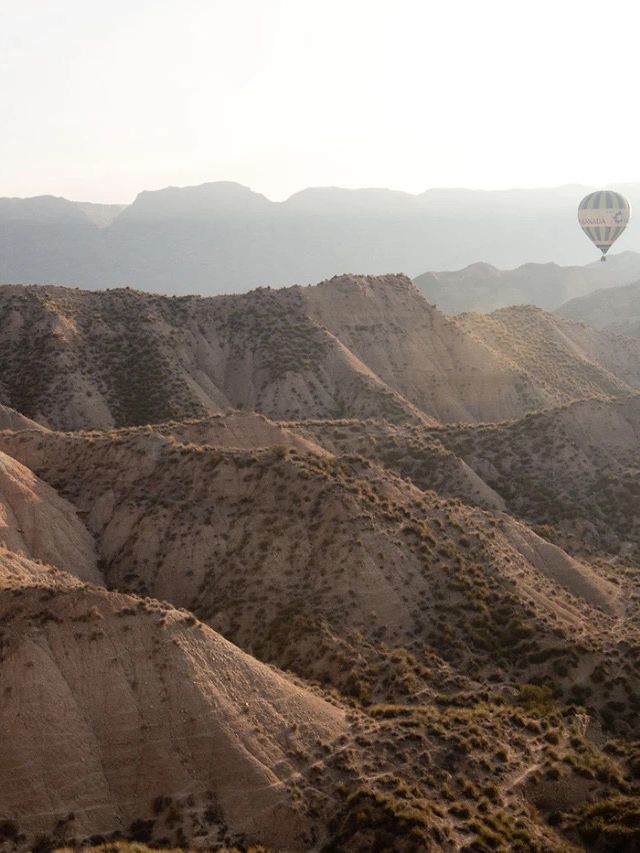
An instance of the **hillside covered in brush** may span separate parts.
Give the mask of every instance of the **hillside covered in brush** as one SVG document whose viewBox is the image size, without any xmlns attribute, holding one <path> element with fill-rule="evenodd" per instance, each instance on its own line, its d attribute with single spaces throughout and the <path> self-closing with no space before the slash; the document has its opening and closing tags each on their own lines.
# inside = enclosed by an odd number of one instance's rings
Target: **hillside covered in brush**
<svg viewBox="0 0 640 853">
<path fill-rule="evenodd" d="M 313 287 L 256 291 L 240 296 L 167 298 L 128 290 L 94 293 L 61 288 L 5 286 L 0 288 L 0 402 L 49 427 L 69 429 L 106 428 L 201 416 L 235 408 L 258 411 L 276 419 L 374 417 L 397 423 L 500 421 L 586 397 L 625 393 L 640 387 L 640 343 L 567 322 L 533 308 L 506 309 L 490 316 L 468 315 L 452 320 L 431 307 L 405 276 L 370 277 L 344 276 Z"/>
<path fill-rule="evenodd" d="M 154 296 L 130 290 L 93 293 L 54 287 L 0 287 L 0 792 L 1 853 L 93 848 L 126 853 L 129 844 L 185 850 L 351 853 L 635 851 L 640 843 L 640 666 L 640 537 L 637 447 L 640 439 L 640 342 L 523 306 L 451 318 L 439 312 L 404 276 L 343 276 L 317 285 L 215 298 Z"/>
<path fill-rule="evenodd" d="M 568 554 L 501 510 L 498 484 L 479 495 L 487 509 L 435 493 L 436 479 L 419 485 L 386 449 L 368 460 L 358 451 L 356 421 L 276 424 L 259 415 L 237 414 L 116 431 L 69 434 L 28 428 L 0 432 L 0 447 L 18 475 L 45 493 L 54 513 L 64 506 L 78 555 L 88 534 L 97 549 L 84 557 L 95 569 L 90 587 L 61 547 L 43 559 L 24 538 L 2 552 L 3 679 L 12 700 L 2 708 L 13 736 L 5 742 L 2 766 L 22 769 L 0 778 L 5 800 L 3 831 L 15 850 L 39 843 L 118 835 L 180 846 L 264 843 L 276 850 L 369 850 L 510 849 L 515 838 L 526 851 L 567 850 L 591 836 L 590 821 L 603 811 L 625 819 L 636 793 L 634 748 L 640 691 L 634 660 L 640 644 L 633 575 L 612 576 L 606 568 Z M 437 465 L 458 472 L 460 491 L 477 488 L 481 479 L 449 451 L 451 431 L 417 425 L 378 427 L 367 425 L 378 446 L 392 437 L 414 458 L 426 428 L 424 470 Z M 17 726 L 21 709 L 34 707 L 34 690 L 60 712 L 30 716 L 29 727 Z M 34 793 L 36 775 L 65 797 Z M 71 747 L 59 721 L 77 718 Z M 608 844 L 607 822 L 597 831 Z"/>
<path fill-rule="evenodd" d="M 638 449 L 640 442 L 640 395 L 608 400 L 586 400 L 510 423 L 484 426 L 478 429 L 453 427 L 438 433 L 440 440 L 469 464 L 494 489 L 504 498 L 510 511 L 532 523 L 545 526 L 548 533 L 575 552 L 614 556 L 623 564 L 635 566 L 640 562 L 640 486 L 638 480 Z"/>
<path fill-rule="evenodd" d="M 635 394 L 605 399 L 587 399 L 530 415 L 516 421 L 479 425 L 450 425 L 433 428 L 414 424 L 397 425 L 381 421 L 298 421 L 285 424 L 288 430 L 313 440 L 332 452 L 358 454 L 380 463 L 421 488 L 461 499 L 465 504 L 506 511 L 522 519 L 575 555 L 590 554 L 621 566 L 635 566 L 640 558 L 640 528 L 638 478 L 638 448 L 640 441 L 640 395 Z"/>
</svg>

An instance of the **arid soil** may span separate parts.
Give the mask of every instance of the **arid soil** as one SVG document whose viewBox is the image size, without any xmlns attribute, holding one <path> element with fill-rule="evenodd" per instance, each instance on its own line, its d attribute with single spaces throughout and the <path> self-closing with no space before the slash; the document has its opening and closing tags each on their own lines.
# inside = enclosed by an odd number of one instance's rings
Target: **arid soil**
<svg viewBox="0 0 640 853">
<path fill-rule="evenodd" d="M 525 307 L 450 319 L 432 309 L 404 277 L 342 277 L 320 285 L 234 297 L 169 299 L 128 291 L 89 293 L 58 288 L 4 287 L 0 297 L 0 851 L 179 849 L 257 851 L 554 851 L 638 849 L 640 777 L 640 534 L 638 472 L 640 349 L 637 343 Z"/>
</svg>

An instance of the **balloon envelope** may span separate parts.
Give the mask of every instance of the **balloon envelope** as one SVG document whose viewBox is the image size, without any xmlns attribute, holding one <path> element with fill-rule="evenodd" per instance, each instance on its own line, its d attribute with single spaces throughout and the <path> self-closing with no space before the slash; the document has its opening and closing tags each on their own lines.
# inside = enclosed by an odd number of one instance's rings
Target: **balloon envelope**
<svg viewBox="0 0 640 853">
<path fill-rule="evenodd" d="M 615 191 L 596 191 L 586 196 L 580 203 L 578 210 L 578 217 L 579 223 L 585 233 L 589 238 L 602 252 L 604 256 L 612 245 L 621 235 L 625 229 L 631 215 L 631 206 L 625 197 Z"/>
</svg>

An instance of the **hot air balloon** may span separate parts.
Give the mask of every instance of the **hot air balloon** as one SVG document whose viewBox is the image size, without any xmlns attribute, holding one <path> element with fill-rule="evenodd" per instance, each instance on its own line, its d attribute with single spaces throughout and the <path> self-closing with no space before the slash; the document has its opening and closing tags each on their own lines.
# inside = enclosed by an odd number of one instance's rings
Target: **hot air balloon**
<svg viewBox="0 0 640 853">
<path fill-rule="evenodd" d="M 620 194 L 613 191 L 596 191 L 588 195 L 580 202 L 578 210 L 578 220 L 583 231 L 602 253 L 601 261 L 605 261 L 607 252 L 613 244 L 624 231 L 629 220 L 631 212 L 630 203 Z"/>
</svg>

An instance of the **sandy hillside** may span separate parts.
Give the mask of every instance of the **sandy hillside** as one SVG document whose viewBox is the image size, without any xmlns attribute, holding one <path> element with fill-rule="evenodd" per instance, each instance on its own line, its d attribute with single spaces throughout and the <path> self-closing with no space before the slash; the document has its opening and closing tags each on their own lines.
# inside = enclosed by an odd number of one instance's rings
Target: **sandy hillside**
<svg viewBox="0 0 640 853">
<path fill-rule="evenodd" d="M 305 810 L 305 769 L 347 729 L 344 713 L 256 662 L 186 613 L 161 604 L 60 582 L 55 587 L 23 586 L 0 596 L 3 652 L 0 667 L 4 696 L 0 714 L 0 786 L 3 810 L 27 836 L 88 837 L 137 827 L 139 833 L 178 841 L 198 828 L 199 844 L 229 840 L 256 839 L 280 849 L 307 850 L 317 830 Z"/>
<path fill-rule="evenodd" d="M 531 843 L 566 850 L 564 841 L 551 829 L 535 821 L 519 802 L 520 792 L 513 778 L 529 778 L 532 768 L 544 765 L 538 720 L 542 712 L 524 696 L 510 711 L 497 705 L 474 714 L 471 728 L 483 769 L 464 757 L 470 723 L 454 708 L 415 704 L 408 715 L 400 707 L 374 706 L 368 714 L 326 699 L 242 653 L 189 614 L 159 602 L 88 587 L 60 571 L 0 552 L 0 674 L 4 691 L 0 715 L 0 835 L 4 849 L 15 851 L 91 848 L 109 838 L 133 838 L 139 847 L 121 842 L 97 849 L 141 852 L 143 844 L 194 850 L 242 849 L 259 840 L 275 851 L 346 850 L 366 852 L 374 841 L 390 851 L 405 851 L 407 837 L 415 849 L 455 851 L 475 833 L 506 842 L 515 827 L 508 810 L 518 815 L 518 834 Z M 582 743 L 575 720 L 558 717 L 564 743 Z M 471 829 L 464 817 L 481 791 L 488 798 Z M 443 792 L 459 798 L 460 808 L 450 815 L 441 805 Z M 503 731 L 514 718 L 519 724 L 503 757 Z"/>
<path fill-rule="evenodd" d="M 42 588 L 56 588 L 61 585 L 66 588 L 81 587 L 83 583 L 72 575 L 43 562 L 29 558 L 4 546 L 0 546 L 0 591 L 5 592 L 9 590 L 35 586 Z"/>
<path fill-rule="evenodd" d="M 375 460 L 404 478 L 409 480 L 423 490 L 432 490 L 448 497 L 459 497 L 467 503 L 495 509 L 504 509 L 504 500 L 483 481 L 464 460 L 445 447 L 434 431 L 421 425 L 407 424 L 390 424 L 384 421 L 351 419 L 347 420 L 310 420 L 290 422 L 286 424 L 288 431 L 307 437 L 336 455 L 360 455 Z"/>
<path fill-rule="evenodd" d="M 505 499 L 508 510 L 533 523 L 549 528 L 547 534 L 574 552 L 605 556 L 627 565 L 636 565 L 640 556 L 640 519 L 638 512 L 640 493 L 638 484 L 640 425 L 640 395 L 632 395 L 612 400 L 586 400 L 507 424 L 489 425 L 477 430 L 466 427 L 453 427 L 434 432 L 443 443 L 462 458 Z"/>
<path fill-rule="evenodd" d="M 375 418 L 397 423 L 432 423 L 436 421 L 499 421 L 587 396 L 626 392 L 640 384 L 633 344 L 526 309 L 484 317 L 448 318 L 428 303 L 405 276 L 341 276 L 311 288 L 262 289 L 238 296 L 169 298 L 125 290 L 90 292 L 54 287 L 0 287 L 0 400 L 25 415 L 55 429 L 107 428 L 198 417 L 238 409 L 257 411 L 277 419 L 320 418 Z"/>
<path fill-rule="evenodd" d="M 35 476 L 31 471 L 9 456 L 0 452 L 0 545 L 9 550 L 50 564 L 67 571 L 81 579 L 95 583 L 102 583 L 102 577 L 96 566 L 96 556 L 93 538 L 79 519 L 75 507 L 59 496 L 55 490 Z"/>
<path fill-rule="evenodd" d="M 566 656 L 583 633 L 603 656 L 610 643 L 607 632 L 624 611 L 623 590 L 589 565 L 573 559 L 506 515 L 493 516 L 423 491 L 388 470 L 361 458 L 302 453 L 280 447 L 245 452 L 178 443 L 172 438 L 135 432 L 116 436 L 48 434 L 45 443 L 38 433 L 1 434 L 2 446 L 59 486 L 97 539 L 104 574 L 110 586 L 163 599 L 190 610 L 245 649 L 306 676 L 343 686 L 350 671 L 332 667 L 328 658 L 347 642 L 360 649 L 362 639 L 415 651 L 426 641 L 434 647 L 442 668 L 453 667 L 462 679 L 485 668 L 525 671 L 532 649 L 554 644 L 556 631 L 563 635 Z M 286 641 L 288 631 L 310 617 L 308 640 L 326 631 L 328 659 L 304 641 L 292 648 Z M 397 699 L 398 683 L 385 686 L 375 677 L 367 679 L 378 698 Z M 535 636 L 535 644 L 511 645 L 521 630 L 523 638 Z M 464 635 L 475 638 L 470 645 L 459 640 Z M 515 622 L 504 625 L 507 612 Z M 474 580 L 460 581 L 470 571 Z M 450 632 L 457 625 L 457 641 Z"/>
<path fill-rule="evenodd" d="M 537 389 L 539 404 L 529 410 L 561 405 L 579 399 L 627 393 L 640 387 L 640 346 L 636 340 L 590 329 L 582 324 L 564 321 L 533 306 L 518 306 L 499 310 L 489 315 L 466 314 L 459 317 L 458 322 L 468 333 L 505 361 L 517 367 L 526 375 L 530 384 Z M 508 418 L 486 418 L 487 421 L 503 420 Z"/>
<path fill-rule="evenodd" d="M 2 340 L 0 359 L 7 403 L 47 425 L 70 428 L 141 424 L 214 413 L 237 407 L 285 417 L 299 416 L 309 411 L 321 416 L 344 412 L 364 417 L 381 410 L 391 419 L 427 420 L 425 416 L 378 377 L 324 329 L 267 288 L 246 296 L 207 299 L 159 297 L 128 290 L 91 293 L 61 288 L 2 287 L 0 293 Z"/>
<path fill-rule="evenodd" d="M 361 445 L 318 426 L 279 425 L 251 415 L 236 415 L 102 433 L 71 434 L 26 430 L 0 432 L 12 482 L 31 484 L 25 501 L 37 504 L 45 482 L 94 535 L 102 569 L 113 592 L 90 586 L 13 550 L 0 549 L 0 677 L 5 699 L 0 712 L 0 787 L 0 829 L 10 851 L 121 835 L 184 848 L 211 849 L 259 841 L 279 851 L 309 850 L 368 852 L 374 843 L 386 850 L 461 851 L 480 844 L 506 852 L 517 836 L 529 851 L 567 851 L 589 831 L 589 807 L 622 810 L 637 791 L 628 774 L 634 755 L 623 734 L 636 732 L 638 683 L 635 660 L 640 643 L 629 578 L 618 578 L 570 556 L 500 510 L 487 512 L 423 489 L 384 465 L 385 447 L 374 461 L 363 459 Z M 417 431 L 368 424 L 371 437 L 383 444 L 407 440 L 404 454 L 386 461 L 402 468 L 420 447 L 454 469 L 446 430 L 428 444 Z M 620 752 L 602 751 L 603 729 Z M 304 682 L 257 661 L 256 656 L 298 675 Z"/>
<path fill-rule="evenodd" d="M 440 420 L 487 420 L 510 417 L 523 410 L 524 401 L 516 386 L 520 379 L 519 372 L 465 334 L 456 324 L 427 303 L 409 280 L 402 276 L 371 278 L 360 276 L 345 276 L 322 283 L 314 288 L 299 289 L 299 294 L 311 316 L 324 325 L 379 376 L 422 409 Z"/>
<path fill-rule="evenodd" d="M 166 436 L 171 436 L 181 443 L 188 444 L 210 445 L 221 448 L 252 450 L 267 447 L 282 447 L 307 452 L 322 454 L 322 447 L 311 439 L 301 435 L 297 429 L 291 430 L 271 420 L 264 415 L 251 412 L 232 412 L 210 416 L 205 418 L 179 422 L 171 422 L 138 428 L 141 432 L 153 432 Z M 122 434 L 135 434 L 133 429 L 123 429 Z"/>
<path fill-rule="evenodd" d="M 129 842 L 183 850 L 244 851 L 343 853 L 494 853 L 638 849 L 640 818 L 640 591 L 638 342 L 556 317 L 529 306 L 451 318 L 432 308 L 404 276 L 341 276 L 316 286 L 212 298 L 167 298 L 126 290 L 96 293 L 53 287 L 0 287 L 0 853 L 83 849 L 117 842 L 118 853 L 132 853 Z"/>
<path fill-rule="evenodd" d="M 30 419 L 22 415 L 13 409 L 0 404 L 0 430 L 8 429 L 12 430 L 29 429 L 44 429 L 41 425 Z"/>
</svg>

